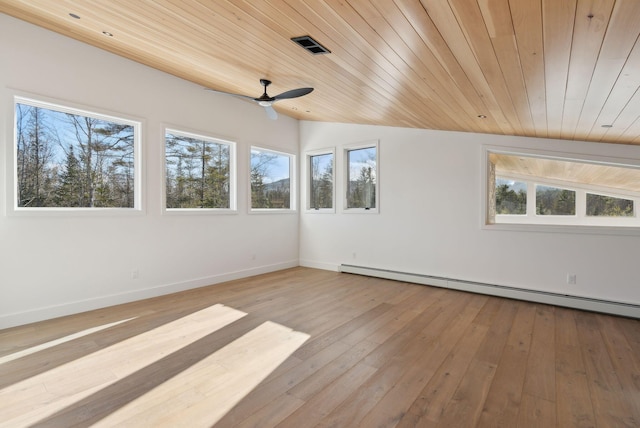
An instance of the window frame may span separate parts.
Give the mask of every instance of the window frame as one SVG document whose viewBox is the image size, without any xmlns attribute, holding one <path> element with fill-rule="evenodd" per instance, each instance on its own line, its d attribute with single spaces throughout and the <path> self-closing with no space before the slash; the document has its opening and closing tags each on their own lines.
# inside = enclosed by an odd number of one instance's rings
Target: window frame
<svg viewBox="0 0 640 428">
<path fill-rule="evenodd" d="M 296 174 L 297 170 L 296 163 L 296 154 L 273 148 L 260 145 L 253 144 L 249 146 L 249 153 L 247 161 L 248 166 L 247 185 L 247 204 L 249 214 L 278 214 L 297 213 L 297 207 Z M 289 157 L 289 165 L 290 195 L 289 208 L 252 208 L 252 202 L 251 179 L 251 154 L 254 149 L 261 151 Z"/>
<path fill-rule="evenodd" d="M 24 92 L 12 91 L 10 98 L 11 125 L 6 128 L 7 135 L 6 141 L 11 143 L 6 145 L 6 190 L 5 206 L 6 214 L 10 216 L 70 216 L 79 217 L 144 215 L 146 210 L 145 177 L 143 173 L 145 166 L 145 160 L 143 154 L 143 134 L 146 123 L 143 119 L 127 113 L 114 112 L 93 106 L 88 106 L 64 100 Z M 133 147 L 134 207 L 124 207 L 18 207 L 18 193 L 17 158 L 18 154 L 16 120 L 16 110 L 17 104 L 27 105 L 40 108 L 132 126 L 134 130 Z"/>
<path fill-rule="evenodd" d="M 336 152 L 335 148 L 329 148 L 325 149 L 322 149 L 305 152 L 305 162 L 303 172 L 306 179 L 305 193 L 305 212 L 309 213 L 324 214 L 336 214 L 336 208 Z M 311 189 L 312 179 L 311 174 L 312 170 L 311 165 L 311 158 L 315 156 L 332 155 L 332 208 L 311 208 Z"/>
<path fill-rule="evenodd" d="M 619 192 L 607 187 L 540 178 L 534 178 L 516 174 L 495 174 L 496 178 L 503 178 L 527 183 L 527 214 L 514 215 L 504 214 L 500 215 L 500 222 L 491 222 L 489 210 L 489 184 L 490 154 L 494 153 L 515 156 L 525 156 L 569 162 L 587 163 L 640 169 L 640 159 L 630 158 L 620 158 L 574 153 L 555 152 L 521 148 L 507 148 L 486 145 L 482 147 L 483 160 L 481 187 L 481 228 L 487 230 L 501 230 L 539 232 L 626 235 L 640 235 L 640 192 L 628 191 L 628 193 Z M 536 203 L 535 190 L 537 185 L 556 187 L 576 191 L 576 215 L 536 215 Z M 607 217 L 586 216 L 586 193 L 593 193 L 601 195 L 633 200 L 634 204 L 634 216 Z"/>
<path fill-rule="evenodd" d="M 162 194 L 161 201 L 162 213 L 165 215 L 215 215 L 238 214 L 237 201 L 237 143 L 229 139 L 219 136 L 215 136 L 203 131 L 189 130 L 185 127 L 166 124 L 162 127 L 163 148 L 162 153 Z M 167 133 L 177 134 L 183 136 L 210 142 L 216 144 L 225 144 L 229 146 L 229 155 L 230 159 L 229 172 L 229 208 L 167 208 L 166 187 L 166 137 Z"/>
<path fill-rule="evenodd" d="M 379 139 L 369 140 L 360 143 L 345 145 L 342 152 L 343 166 L 343 177 L 342 181 L 343 185 L 342 194 L 342 213 L 351 214 L 380 214 L 380 148 Z M 349 158 L 349 152 L 369 148 L 376 148 L 376 174 L 375 193 L 374 191 L 376 205 L 375 207 L 367 208 L 349 208 L 348 205 L 349 179 L 349 171 L 350 167 Z"/>
</svg>

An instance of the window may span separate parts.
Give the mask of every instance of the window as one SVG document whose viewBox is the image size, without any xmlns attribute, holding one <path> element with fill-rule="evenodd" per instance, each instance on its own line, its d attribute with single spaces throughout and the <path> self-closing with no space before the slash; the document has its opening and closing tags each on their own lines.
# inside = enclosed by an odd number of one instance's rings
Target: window
<svg viewBox="0 0 640 428">
<path fill-rule="evenodd" d="M 20 97 L 16 97 L 14 102 L 15 110 L 15 144 L 14 156 L 15 164 L 14 201 L 12 205 L 16 211 L 50 209 L 140 209 L 140 184 L 137 154 L 140 140 L 140 123 L 128 120 Z"/>
<path fill-rule="evenodd" d="M 558 188 L 549 186 L 537 185 L 536 188 L 536 215 L 576 215 L 576 192 L 572 190 Z"/>
<path fill-rule="evenodd" d="M 487 150 L 487 177 L 488 181 L 487 202 L 487 224 L 531 224 L 554 225 L 609 226 L 640 227 L 640 220 L 636 214 L 635 207 L 640 198 L 640 166 L 633 164 L 622 164 L 619 159 L 615 161 L 567 158 L 529 153 L 511 153 Z"/>
<path fill-rule="evenodd" d="M 496 214 L 519 215 L 526 215 L 527 197 L 527 187 L 525 182 L 496 177 L 496 197 Z"/>
<path fill-rule="evenodd" d="M 634 214 L 634 202 L 633 200 L 597 194 L 587 193 L 586 196 L 586 216 L 603 217 L 632 217 Z"/>
<path fill-rule="evenodd" d="M 357 147 L 349 148 L 345 151 L 346 165 L 346 201 L 345 206 L 347 210 L 353 209 L 357 209 L 377 212 L 378 206 L 378 144 L 373 145 L 368 145 Z"/>
<path fill-rule="evenodd" d="M 252 147 L 250 158 L 250 179 L 251 195 L 250 206 L 252 210 L 289 210 L 294 208 L 293 191 L 291 177 L 294 177 L 294 155 L 256 147 Z"/>
<path fill-rule="evenodd" d="M 334 152 L 325 153 L 312 154 L 308 155 L 309 181 L 309 188 L 307 208 L 311 210 L 333 210 L 334 206 Z"/>
<path fill-rule="evenodd" d="M 234 173 L 233 173 L 235 145 L 231 142 L 170 129 L 165 129 L 165 205 L 167 209 L 185 209 L 234 210 L 235 206 Z"/>
</svg>

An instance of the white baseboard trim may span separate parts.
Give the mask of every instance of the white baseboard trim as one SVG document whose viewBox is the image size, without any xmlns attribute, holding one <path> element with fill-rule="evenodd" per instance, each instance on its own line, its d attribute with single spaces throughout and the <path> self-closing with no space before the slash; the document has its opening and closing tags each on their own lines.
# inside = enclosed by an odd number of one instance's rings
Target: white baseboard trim
<svg viewBox="0 0 640 428">
<path fill-rule="evenodd" d="M 640 318 L 640 305 L 570 295 L 566 295 L 548 292 L 482 283 L 418 274 L 353 265 L 343 264 L 339 266 L 341 272 L 421 284 L 464 291 L 547 304 L 629 317 L 634 318 Z"/>
<path fill-rule="evenodd" d="M 317 262 L 309 260 L 305 260 L 301 259 L 299 263 L 300 266 L 305 267 L 324 270 L 339 272 L 340 270 L 340 265 L 336 264 L 329 263 Z"/>
<path fill-rule="evenodd" d="M 49 306 L 16 313 L 0 315 L 0 329 L 12 327 L 74 314 L 140 300 L 216 284 L 224 282 L 253 276 L 299 266 L 298 259 L 286 262 L 256 267 L 249 269 L 193 279 L 182 282 L 161 285 L 143 289 L 103 296 L 56 305 Z"/>
</svg>

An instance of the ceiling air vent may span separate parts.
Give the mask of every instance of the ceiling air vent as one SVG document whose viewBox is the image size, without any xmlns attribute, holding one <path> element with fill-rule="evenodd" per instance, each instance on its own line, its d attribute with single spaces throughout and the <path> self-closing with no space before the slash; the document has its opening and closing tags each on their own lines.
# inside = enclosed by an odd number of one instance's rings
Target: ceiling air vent
<svg viewBox="0 0 640 428">
<path fill-rule="evenodd" d="M 311 37 L 307 35 L 308 36 L 304 36 L 291 38 L 291 40 L 299 45 L 314 55 L 331 53 L 331 51 L 326 48 L 319 43 Z"/>
</svg>

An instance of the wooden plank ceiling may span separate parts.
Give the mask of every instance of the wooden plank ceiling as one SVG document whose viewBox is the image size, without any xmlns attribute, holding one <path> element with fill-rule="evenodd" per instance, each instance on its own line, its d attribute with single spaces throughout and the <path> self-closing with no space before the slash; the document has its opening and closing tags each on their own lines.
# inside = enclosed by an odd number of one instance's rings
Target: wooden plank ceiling
<svg viewBox="0 0 640 428">
<path fill-rule="evenodd" d="M 276 103 L 278 112 L 301 119 L 582 140 L 640 145 L 640 1 L 636 0 L 156 0 L 0 0 L 0 11 L 209 88 L 254 96 L 261 95 L 260 77 L 271 79 L 270 96 L 298 87 L 313 86 L 316 91 L 304 97 Z M 330 50 L 331 54 L 313 56 L 289 40 L 293 36 L 311 35 Z"/>
<path fill-rule="evenodd" d="M 603 188 L 628 194 L 632 192 L 640 196 L 640 169 L 619 166 L 612 164 L 604 164 L 562 160 L 530 156 L 500 153 L 489 153 L 489 161 L 494 164 L 497 176 L 510 177 L 521 179 L 531 179 L 535 181 L 540 178 L 544 178 L 546 182 L 574 183 L 599 188 Z"/>
</svg>

